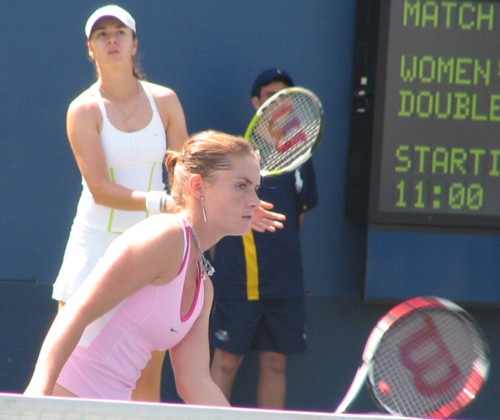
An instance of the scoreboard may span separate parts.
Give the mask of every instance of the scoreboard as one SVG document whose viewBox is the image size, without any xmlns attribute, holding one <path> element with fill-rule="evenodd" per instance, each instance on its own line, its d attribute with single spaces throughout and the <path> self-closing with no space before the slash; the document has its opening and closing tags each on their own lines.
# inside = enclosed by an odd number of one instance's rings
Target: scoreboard
<svg viewBox="0 0 500 420">
<path fill-rule="evenodd" d="M 369 224 L 374 225 L 387 225 L 420 227 L 500 229 L 500 1 L 425 0 L 380 0 L 379 31 L 378 36 L 369 204 Z"/>
</svg>

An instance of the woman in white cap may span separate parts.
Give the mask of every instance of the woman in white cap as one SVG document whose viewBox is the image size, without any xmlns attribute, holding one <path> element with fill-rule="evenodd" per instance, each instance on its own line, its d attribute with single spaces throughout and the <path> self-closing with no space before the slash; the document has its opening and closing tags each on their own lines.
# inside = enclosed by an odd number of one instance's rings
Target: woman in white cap
<svg viewBox="0 0 500 420">
<path fill-rule="evenodd" d="M 96 69 L 97 81 L 71 102 L 67 114 L 67 133 L 73 153 L 82 176 L 82 191 L 66 248 L 62 265 L 53 287 L 53 297 L 62 307 L 82 284 L 113 240 L 130 227 L 152 214 L 173 211 L 173 200 L 165 191 L 162 170 L 163 160 L 167 149 L 180 150 L 188 135 L 184 113 L 178 97 L 172 89 L 145 81 L 136 60 L 138 45 L 135 20 L 127 11 L 117 5 L 109 5 L 98 9 L 90 16 L 85 26 L 88 53 Z M 159 401 L 161 374 L 164 352 L 154 354 L 137 385 L 133 399 Z M 273 230 L 281 225 L 282 216 L 269 211 L 268 203 L 261 203 L 261 207 L 254 215 L 252 227 L 257 230 Z"/>
</svg>

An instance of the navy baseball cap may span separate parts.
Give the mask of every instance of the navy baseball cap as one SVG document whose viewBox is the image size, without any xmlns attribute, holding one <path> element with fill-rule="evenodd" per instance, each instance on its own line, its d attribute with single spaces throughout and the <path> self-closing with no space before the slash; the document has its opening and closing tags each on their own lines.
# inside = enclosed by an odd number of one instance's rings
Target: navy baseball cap
<svg viewBox="0 0 500 420">
<path fill-rule="evenodd" d="M 290 87 L 294 86 L 293 80 L 289 74 L 286 71 L 279 68 L 273 68 L 264 71 L 258 75 L 253 84 L 251 92 L 251 96 L 259 96 L 261 88 L 266 85 L 274 81 L 281 81 Z"/>
</svg>

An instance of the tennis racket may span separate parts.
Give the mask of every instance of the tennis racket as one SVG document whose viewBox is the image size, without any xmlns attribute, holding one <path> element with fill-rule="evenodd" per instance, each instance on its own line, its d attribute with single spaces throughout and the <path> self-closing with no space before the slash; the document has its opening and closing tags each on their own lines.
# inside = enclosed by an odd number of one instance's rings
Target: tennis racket
<svg viewBox="0 0 500 420">
<path fill-rule="evenodd" d="M 390 414 L 426 418 L 447 418 L 458 413 L 471 403 L 485 383 L 489 372 L 489 349 L 478 326 L 470 315 L 458 305 L 444 299 L 433 297 L 418 297 L 406 301 L 394 307 L 380 320 L 369 336 L 362 355 L 363 361 L 346 395 L 334 413 L 343 413 L 355 399 L 367 379 L 372 396 L 381 408 Z"/>
<path fill-rule="evenodd" d="M 281 90 L 269 98 L 260 106 L 248 127 L 244 137 L 259 151 L 260 157 L 261 174 L 265 176 L 272 175 L 278 175 L 285 172 L 291 172 L 307 161 L 312 155 L 320 140 L 323 122 L 323 112 L 321 103 L 314 93 L 301 87 L 292 87 Z"/>
</svg>

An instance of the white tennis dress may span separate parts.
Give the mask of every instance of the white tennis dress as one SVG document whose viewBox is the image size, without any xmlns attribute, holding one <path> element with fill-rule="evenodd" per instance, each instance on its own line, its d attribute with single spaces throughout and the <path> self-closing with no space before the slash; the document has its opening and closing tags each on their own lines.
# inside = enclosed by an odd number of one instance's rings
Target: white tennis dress
<svg viewBox="0 0 500 420">
<path fill-rule="evenodd" d="M 66 302 L 84 281 L 113 240 L 121 233 L 147 216 L 147 211 L 129 211 L 119 210 L 96 204 L 83 176 L 82 179 L 82 191 L 64 255 L 60 272 L 54 284 L 52 297 L 56 300 Z M 165 186 L 162 177 L 162 164 L 167 148 L 167 141 L 164 127 L 153 97 L 149 90 L 147 82 L 141 82 L 153 111 L 152 119 L 146 127 L 138 131 L 129 133 L 116 129 L 108 119 L 103 99 L 96 84 L 89 88 L 94 89 L 103 118 L 102 129 L 100 135 L 107 162 L 110 179 L 114 182 L 130 189 L 144 191 L 164 190 Z"/>
</svg>

